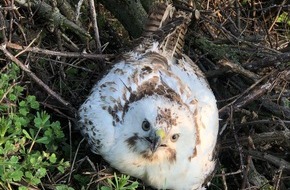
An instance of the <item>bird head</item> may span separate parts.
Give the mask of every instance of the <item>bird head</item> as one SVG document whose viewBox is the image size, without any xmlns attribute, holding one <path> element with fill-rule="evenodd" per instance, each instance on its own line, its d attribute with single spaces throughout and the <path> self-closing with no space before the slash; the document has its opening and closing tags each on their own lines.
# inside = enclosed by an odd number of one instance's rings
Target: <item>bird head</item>
<svg viewBox="0 0 290 190">
<path fill-rule="evenodd" d="M 195 124 L 193 115 L 186 106 L 180 105 L 179 103 L 157 95 L 155 96 L 149 96 L 139 100 L 131 104 L 127 112 L 124 116 L 123 128 L 121 132 L 125 138 L 125 142 L 128 149 L 142 156 L 142 157 L 151 161 L 156 160 L 161 160 L 166 159 L 171 161 L 175 160 L 179 150 L 181 154 L 192 154 L 194 148 L 198 138 L 197 139 Z M 184 144 L 188 144 L 188 146 L 184 146 Z"/>
</svg>

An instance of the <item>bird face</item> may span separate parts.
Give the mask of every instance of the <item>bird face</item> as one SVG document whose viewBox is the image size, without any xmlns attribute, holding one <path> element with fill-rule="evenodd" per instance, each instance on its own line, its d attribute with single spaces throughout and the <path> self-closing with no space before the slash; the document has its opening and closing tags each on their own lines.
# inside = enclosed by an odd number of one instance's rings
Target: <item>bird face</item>
<svg viewBox="0 0 290 190">
<path fill-rule="evenodd" d="M 157 96 L 150 96 L 133 103 L 130 107 L 124 118 L 124 129 L 122 129 L 123 136 L 125 137 L 125 141 L 127 148 L 145 159 L 152 161 L 156 160 L 163 161 L 165 159 L 171 162 L 175 160 L 178 155 L 185 153 L 192 154 L 192 147 L 194 147 L 196 143 L 196 130 L 194 124 L 194 119 L 187 107 L 181 105 L 176 102 Z M 183 150 L 179 152 L 175 150 Z M 187 144 L 187 146 L 183 145 Z"/>
</svg>

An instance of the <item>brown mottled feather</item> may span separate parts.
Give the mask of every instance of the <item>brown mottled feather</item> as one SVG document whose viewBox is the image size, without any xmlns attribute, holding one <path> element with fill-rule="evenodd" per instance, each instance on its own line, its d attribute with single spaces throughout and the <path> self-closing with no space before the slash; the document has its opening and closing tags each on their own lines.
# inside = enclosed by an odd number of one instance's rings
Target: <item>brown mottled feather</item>
<svg viewBox="0 0 290 190">
<path fill-rule="evenodd" d="M 212 151 L 215 145 L 218 128 L 218 119 L 215 99 L 202 73 L 188 56 L 182 54 L 185 34 L 191 20 L 192 10 L 180 8 L 167 3 L 155 5 L 149 15 L 148 21 L 143 34 L 134 48 L 118 57 L 110 72 L 97 83 L 88 99 L 80 108 L 80 128 L 91 146 L 92 151 L 103 156 L 112 166 L 121 172 L 141 179 L 157 189 L 198 189 L 202 187 L 205 179 L 213 170 L 215 162 L 212 158 Z M 150 122 L 150 131 L 143 129 L 143 121 Z M 173 139 L 176 135 L 180 137 L 178 141 Z"/>
<path fill-rule="evenodd" d="M 146 43 L 147 38 L 152 38 L 159 41 L 159 48 L 163 51 L 172 52 L 172 56 L 176 56 L 180 57 L 182 53 L 184 42 L 184 38 L 187 31 L 187 28 L 191 20 L 191 12 L 182 11 L 178 10 L 170 4 L 167 5 L 163 3 L 160 3 L 155 5 L 151 12 L 149 14 L 147 23 L 144 29 L 143 37 L 145 38 L 144 42 Z"/>
</svg>

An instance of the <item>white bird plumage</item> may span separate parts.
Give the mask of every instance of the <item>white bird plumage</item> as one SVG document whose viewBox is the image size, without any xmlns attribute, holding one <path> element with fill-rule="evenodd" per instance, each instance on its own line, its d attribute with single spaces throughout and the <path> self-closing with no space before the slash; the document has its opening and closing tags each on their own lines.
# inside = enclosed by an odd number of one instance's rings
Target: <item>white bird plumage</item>
<svg viewBox="0 0 290 190">
<path fill-rule="evenodd" d="M 188 56 L 178 52 L 178 45 L 177 49 L 168 44 L 172 39 L 176 40 L 176 35 L 184 35 L 185 31 L 177 31 L 187 28 L 191 14 L 178 11 L 170 4 L 160 5 L 165 11 L 159 19 L 161 23 L 158 27 L 148 30 L 141 44 L 129 53 L 124 53 L 121 60 L 117 61 L 113 67 L 93 88 L 91 93 L 79 110 L 79 122 L 82 133 L 86 138 L 91 147 L 92 151 L 100 155 L 115 168 L 121 172 L 141 179 L 149 185 L 158 189 L 167 189 L 186 190 L 203 188 L 207 179 L 212 173 L 215 167 L 214 153 L 218 130 L 218 111 L 215 98 L 203 74 Z M 175 19 L 183 21 L 168 29 L 168 33 L 161 39 L 155 39 L 151 36 L 168 25 L 174 23 Z"/>
</svg>

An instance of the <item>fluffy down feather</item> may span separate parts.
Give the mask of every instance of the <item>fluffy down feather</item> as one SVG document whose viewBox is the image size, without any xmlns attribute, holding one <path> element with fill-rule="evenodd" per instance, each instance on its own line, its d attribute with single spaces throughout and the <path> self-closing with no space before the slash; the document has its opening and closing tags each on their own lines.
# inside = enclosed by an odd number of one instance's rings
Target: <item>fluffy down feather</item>
<svg viewBox="0 0 290 190">
<path fill-rule="evenodd" d="M 90 145 L 93 152 L 102 155 L 105 160 L 121 172 L 141 179 L 149 185 L 158 189 L 174 189 L 178 190 L 201 189 L 215 168 L 215 161 L 213 156 L 218 132 L 218 111 L 215 98 L 203 74 L 188 56 L 178 52 L 171 45 L 166 48 L 167 43 L 174 34 L 183 28 L 179 21 L 179 25 L 172 29 L 163 40 L 151 38 L 146 38 L 133 51 L 123 54 L 122 58 L 114 66 L 94 87 L 88 98 L 80 108 L 79 113 L 80 118 L 79 122 L 81 131 Z M 167 14 L 167 17 L 178 17 L 176 11 L 172 5 L 166 5 L 171 7 L 173 14 Z M 188 14 L 183 14 L 185 18 L 183 24 L 188 25 Z M 174 23 L 162 17 L 168 23 Z M 156 31 L 163 28 L 159 25 Z M 174 52 L 180 54 L 175 56 Z M 165 22 L 163 25 L 168 26 Z"/>
</svg>

